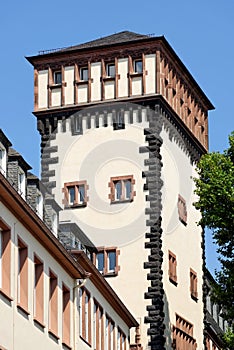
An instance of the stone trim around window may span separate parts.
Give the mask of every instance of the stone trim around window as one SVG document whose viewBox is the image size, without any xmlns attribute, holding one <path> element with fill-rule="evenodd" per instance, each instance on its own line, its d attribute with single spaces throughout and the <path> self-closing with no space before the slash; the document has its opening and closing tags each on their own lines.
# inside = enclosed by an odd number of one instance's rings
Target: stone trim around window
<svg viewBox="0 0 234 350">
<path fill-rule="evenodd" d="M 106 277 L 117 276 L 120 269 L 119 263 L 119 259 L 120 251 L 115 247 L 99 247 L 97 248 L 98 252 L 93 254 L 93 260 L 96 267 L 99 271 L 101 273 Z M 112 259 L 116 259 L 115 260 L 114 263 L 114 267 L 109 265 L 113 265 L 113 260 L 111 261 L 111 253 L 112 255 Z M 100 261 L 98 261 L 98 256 L 100 259 Z"/>
<path fill-rule="evenodd" d="M 72 182 L 68 182 L 64 184 L 64 188 L 62 190 L 64 193 L 64 198 L 63 202 L 65 209 L 70 208 L 86 207 L 89 199 L 87 195 L 87 191 L 89 188 L 88 184 L 87 186 L 87 181 L 76 181 Z"/>
<path fill-rule="evenodd" d="M 186 201 L 179 193 L 178 198 L 178 203 L 177 203 L 179 219 L 184 225 L 187 225 L 187 210 Z"/>
<path fill-rule="evenodd" d="M 128 175 L 124 176 L 121 176 L 111 177 L 110 181 L 108 185 L 110 187 L 110 191 L 109 198 L 111 202 L 111 204 L 122 203 L 128 202 L 132 202 L 136 193 L 134 190 L 135 178 L 134 180 L 133 175 Z"/>
</svg>

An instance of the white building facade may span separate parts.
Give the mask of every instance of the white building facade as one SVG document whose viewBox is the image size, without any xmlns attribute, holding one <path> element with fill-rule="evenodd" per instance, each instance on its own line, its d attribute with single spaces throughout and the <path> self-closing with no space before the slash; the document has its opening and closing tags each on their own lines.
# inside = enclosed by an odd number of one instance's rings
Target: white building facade
<svg viewBox="0 0 234 350">
<path fill-rule="evenodd" d="M 197 225 L 199 214 L 192 205 L 195 200 L 193 179 L 197 162 L 208 146 L 208 110 L 214 108 L 164 37 L 150 37 L 129 32 L 123 32 L 101 39 L 66 49 L 27 58 L 34 65 L 35 99 L 34 113 L 37 118 L 39 131 L 42 137 L 42 179 L 61 208 L 60 217 L 61 222 L 75 222 L 98 248 L 98 252 L 94 254 L 94 263 L 139 322 L 142 348 L 163 349 L 204 349 L 204 309 L 203 290 L 204 254 L 203 231 Z"/>
</svg>

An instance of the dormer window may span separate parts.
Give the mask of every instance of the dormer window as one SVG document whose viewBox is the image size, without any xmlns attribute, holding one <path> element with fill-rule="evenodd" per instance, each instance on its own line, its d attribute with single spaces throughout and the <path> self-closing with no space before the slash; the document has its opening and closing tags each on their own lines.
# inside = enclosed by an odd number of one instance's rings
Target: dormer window
<svg viewBox="0 0 234 350">
<path fill-rule="evenodd" d="M 57 85 L 61 85 L 62 83 L 62 75 L 61 71 L 55 71 L 54 74 L 53 79 L 54 77 L 54 84 Z"/>
<path fill-rule="evenodd" d="M 141 60 L 135 60 L 134 63 L 134 72 L 137 73 L 142 73 L 143 71 L 143 61 Z"/>
<path fill-rule="evenodd" d="M 0 172 L 4 174 L 6 174 L 6 152 L 4 148 L 0 146 Z"/>
<path fill-rule="evenodd" d="M 37 213 L 40 218 L 43 218 L 43 199 L 41 194 L 39 192 L 38 195 L 36 197 L 36 211 Z"/>
<path fill-rule="evenodd" d="M 114 78 L 115 76 L 116 71 L 115 70 L 115 64 L 113 63 L 108 63 L 106 66 L 106 74 L 109 78 L 110 77 Z"/>
<path fill-rule="evenodd" d="M 18 176 L 18 191 L 24 198 L 25 196 L 25 173 L 21 170 L 23 169 L 19 169 Z"/>
<path fill-rule="evenodd" d="M 88 81 L 89 76 L 88 75 L 88 67 L 84 67 L 80 68 L 80 80 L 83 81 Z"/>
</svg>

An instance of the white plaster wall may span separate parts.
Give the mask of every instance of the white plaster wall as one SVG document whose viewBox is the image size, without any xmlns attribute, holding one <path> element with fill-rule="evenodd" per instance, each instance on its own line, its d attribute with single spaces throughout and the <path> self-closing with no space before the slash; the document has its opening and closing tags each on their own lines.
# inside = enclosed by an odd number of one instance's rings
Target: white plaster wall
<svg viewBox="0 0 234 350">
<path fill-rule="evenodd" d="M 43 348 L 48 349 L 62 349 L 62 283 L 65 283 L 67 287 L 71 289 L 71 301 L 72 301 L 73 280 L 68 274 L 48 252 L 45 248 L 41 246 L 38 242 L 4 205 L 0 202 L 0 209 L 1 215 L 6 223 L 11 227 L 11 236 L 12 240 L 11 251 L 11 295 L 13 300 L 10 304 L 3 296 L 0 296 L 0 312 L 4 317 L 4 322 L 0 322 L 0 345 L 10 350 L 20 349 L 32 349 L 39 350 Z M 29 313 L 28 317 L 17 309 L 17 282 L 18 260 L 18 253 L 17 242 L 18 236 L 25 242 L 28 247 L 28 259 L 28 309 Z M 40 330 L 34 323 L 33 319 L 34 315 L 34 309 L 33 305 L 34 301 L 33 291 L 34 287 L 34 253 L 43 261 L 44 267 L 44 321 L 45 327 L 44 331 Z M 48 332 L 49 327 L 48 312 L 49 308 L 48 304 L 49 296 L 49 268 L 58 276 L 58 308 L 59 312 L 58 321 L 58 334 L 60 339 L 57 343 L 49 337 Z M 70 313 L 72 326 L 73 308 L 71 303 L 71 308 Z M 73 338 L 73 329 L 71 325 L 71 341 Z"/>
<path fill-rule="evenodd" d="M 61 105 L 61 88 L 55 88 L 57 89 L 53 89 L 51 92 L 51 103 L 52 107 L 62 106 Z"/>
<path fill-rule="evenodd" d="M 151 54 L 153 55 L 146 55 L 145 58 L 145 68 L 147 72 L 147 74 L 145 77 L 145 92 L 146 94 L 150 94 L 155 93 L 156 66 L 156 58 L 155 54 Z"/>
<path fill-rule="evenodd" d="M 133 77 L 132 80 L 132 95 L 141 95 L 142 93 L 142 77 Z"/>
<path fill-rule="evenodd" d="M 48 104 L 48 91 L 47 87 L 48 83 L 48 70 L 43 70 L 38 72 L 38 108 L 47 108 Z"/>
<path fill-rule="evenodd" d="M 128 70 L 128 58 L 123 58 L 118 60 L 118 74 L 120 75 L 120 79 L 118 81 L 118 93 L 119 97 L 127 97 L 128 95 L 128 76 L 127 78 Z"/>
<path fill-rule="evenodd" d="M 83 84 L 78 86 L 78 103 L 83 103 L 88 102 L 88 84 L 83 85 Z"/>
<path fill-rule="evenodd" d="M 86 208 L 80 208 L 73 210 L 65 210 L 60 213 L 60 221 L 74 220 L 97 246 L 117 246 L 120 250 L 119 262 L 120 270 L 117 277 L 108 279 L 108 281 L 141 325 L 142 343 L 145 349 L 147 342 L 147 326 L 143 323 L 146 315 L 146 306 L 148 301 L 144 300 L 144 294 L 147 290 L 149 283 L 146 278 L 147 271 L 143 269 L 143 262 L 148 260 L 148 252 L 144 247 L 144 236 L 147 231 L 145 209 L 146 205 L 145 198 L 147 191 L 142 191 L 145 181 L 142 177 L 142 171 L 148 169 L 144 165 L 144 160 L 148 155 L 139 153 L 139 147 L 146 145 L 143 129 L 148 126 L 146 119 L 146 113 L 143 112 L 143 123 L 137 123 L 135 111 L 133 113 L 134 125 L 126 124 L 126 129 L 114 131 L 110 121 L 110 115 L 108 115 L 109 127 L 101 127 L 102 116 L 100 116 L 100 129 L 86 129 L 86 120 L 83 121 L 84 135 L 72 136 L 69 130 L 65 133 L 58 133 L 55 140 L 51 141 L 51 145 L 58 145 L 59 164 L 50 165 L 50 170 L 54 169 L 56 173 L 56 181 L 57 187 L 54 191 L 56 201 L 63 207 L 62 202 L 63 198 L 62 187 L 65 182 L 83 180 L 87 180 L 89 188 L 88 193 L 89 200 Z M 110 177 L 119 175 L 134 175 L 135 183 L 134 188 L 136 195 L 132 203 L 116 204 L 111 204 L 108 196 L 110 192 L 109 183 Z M 126 123 L 128 118 L 126 113 Z"/>
<path fill-rule="evenodd" d="M 101 73 L 101 62 L 96 62 L 98 63 L 91 63 L 91 79 L 93 79 L 93 81 L 91 85 L 91 99 L 92 101 L 96 101 L 101 100 L 101 85 L 100 81 Z"/>
<path fill-rule="evenodd" d="M 115 93 L 115 81 L 109 81 L 105 82 L 105 99 L 114 99 Z"/>
<path fill-rule="evenodd" d="M 66 83 L 65 90 L 65 105 L 74 104 L 74 66 L 69 66 L 71 67 L 65 67 L 64 72 L 64 78 Z"/>
<path fill-rule="evenodd" d="M 191 177 L 195 176 L 194 166 L 190 162 L 189 158 L 174 140 L 170 140 L 167 133 L 164 129 L 161 134 L 163 141 L 162 151 L 161 151 L 163 166 L 162 171 L 164 184 L 163 189 L 163 207 L 162 211 L 163 241 L 162 249 L 164 254 L 163 265 L 163 283 L 165 291 L 165 303 L 164 307 L 167 318 L 168 326 L 175 325 L 175 315 L 176 313 L 194 325 L 194 331 L 193 335 L 196 340 L 198 345 L 198 349 L 203 349 L 203 313 L 202 290 L 202 251 L 201 247 L 202 237 L 202 230 L 195 224 L 199 219 L 199 214 L 195 209 L 192 204 L 195 200 L 194 192 L 194 185 Z M 176 286 L 169 281 L 168 272 L 169 267 L 168 260 L 168 250 L 172 251 L 176 256 L 177 260 L 177 279 L 178 285 Z M 188 221 L 186 226 L 179 221 L 177 205 L 178 195 L 179 193 L 187 202 Z M 198 283 L 198 302 L 194 301 L 190 295 L 190 267 L 197 273 Z M 167 340 L 167 350 L 171 349 L 170 336 L 170 329 L 166 332 Z"/>
</svg>

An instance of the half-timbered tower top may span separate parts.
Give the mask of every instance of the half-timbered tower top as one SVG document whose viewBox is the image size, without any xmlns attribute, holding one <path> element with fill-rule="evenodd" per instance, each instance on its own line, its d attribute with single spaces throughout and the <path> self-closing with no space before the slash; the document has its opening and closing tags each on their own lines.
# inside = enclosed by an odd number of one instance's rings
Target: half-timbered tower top
<svg viewBox="0 0 234 350">
<path fill-rule="evenodd" d="M 162 100 L 172 112 L 177 115 L 179 123 L 186 127 L 191 135 L 205 151 L 208 147 L 208 111 L 214 107 L 170 45 L 164 36 L 143 35 L 127 31 L 121 32 L 78 45 L 55 50 L 41 51 L 38 55 L 26 58 L 34 67 L 34 113 L 39 120 L 48 117 L 48 111 L 51 118 L 60 112 L 65 113 L 73 113 L 87 106 L 119 101 L 123 102 L 127 101 L 143 104 L 150 102 L 156 98 Z"/>
</svg>

